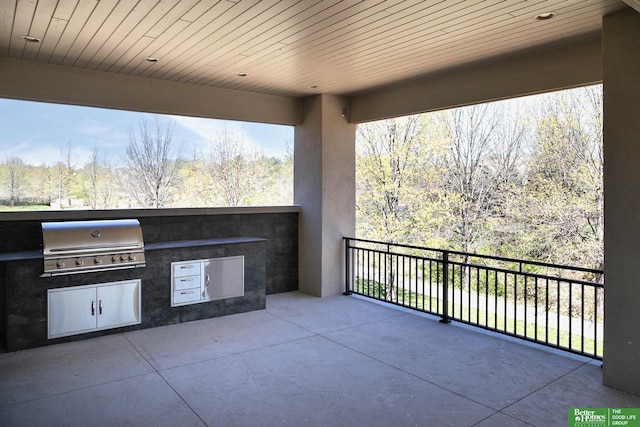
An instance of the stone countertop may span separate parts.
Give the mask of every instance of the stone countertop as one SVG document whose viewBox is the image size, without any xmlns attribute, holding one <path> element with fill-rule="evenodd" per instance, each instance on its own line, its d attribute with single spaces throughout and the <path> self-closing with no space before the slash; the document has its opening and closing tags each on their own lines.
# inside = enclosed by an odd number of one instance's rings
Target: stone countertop
<svg viewBox="0 0 640 427">
<path fill-rule="evenodd" d="M 57 221 L 102 219 L 131 218 L 160 217 L 203 215 L 211 216 L 216 215 L 235 215 L 297 213 L 301 212 L 300 206 L 296 205 L 288 206 L 272 206 L 238 207 L 197 208 L 117 209 L 93 210 L 38 211 L 19 211 L 15 212 L 7 211 L 0 212 L 0 221 Z"/>
<path fill-rule="evenodd" d="M 30 251 L 25 251 L 5 253 L 0 253 L 0 262 L 19 261 L 24 260 L 39 259 L 43 259 L 43 250 L 32 250 Z"/>
<path fill-rule="evenodd" d="M 156 242 L 145 244 L 145 250 L 157 250 L 178 248 L 208 246 L 266 241 L 264 238 L 254 237 L 234 236 L 232 237 L 225 237 L 198 239 Z M 0 253 L 0 262 L 18 261 L 36 259 L 43 259 L 43 250 L 32 250 L 30 251 L 25 251 L 4 253 Z"/>
<path fill-rule="evenodd" d="M 233 236 L 235 237 L 224 237 L 186 240 L 181 240 L 157 242 L 145 244 L 145 250 L 156 250 L 177 248 L 190 247 L 208 246 L 256 242 L 267 241 L 263 238 L 255 237 Z"/>
</svg>

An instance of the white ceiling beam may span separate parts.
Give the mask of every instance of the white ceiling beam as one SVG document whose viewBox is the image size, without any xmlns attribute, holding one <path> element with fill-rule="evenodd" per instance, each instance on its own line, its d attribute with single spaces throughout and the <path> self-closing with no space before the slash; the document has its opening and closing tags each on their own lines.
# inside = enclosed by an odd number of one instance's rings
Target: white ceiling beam
<svg viewBox="0 0 640 427">
<path fill-rule="evenodd" d="M 94 71 L 0 57 L 0 97 L 137 111 L 276 124 L 295 125 L 301 121 L 301 102 L 298 98 L 253 93 L 146 78 Z"/>
<path fill-rule="evenodd" d="M 602 52 L 601 39 L 591 41 L 536 54 L 518 57 L 479 65 L 374 92 L 350 97 L 349 122 L 358 123 L 425 112 L 478 103 L 497 100 L 598 83 L 602 81 Z"/>
</svg>

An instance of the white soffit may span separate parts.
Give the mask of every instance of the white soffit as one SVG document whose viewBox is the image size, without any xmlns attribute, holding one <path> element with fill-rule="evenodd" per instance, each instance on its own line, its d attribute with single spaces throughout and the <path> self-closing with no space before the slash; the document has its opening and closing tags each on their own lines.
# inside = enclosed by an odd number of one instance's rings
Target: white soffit
<svg viewBox="0 0 640 427">
<path fill-rule="evenodd" d="M 602 16 L 628 7 L 622 0 L 343 0 L 234 0 L 37 0 L 1 0 L 0 5 L 0 56 L 91 70 L 266 94 L 298 97 L 319 93 L 351 95 L 419 79 L 473 64 L 565 46 L 577 42 L 600 38 Z M 549 12 L 554 14 L 552 19 L 538 20 L 535 16 Z M 624 0 L 637 9 L 639 0 Z"/>
</svg>

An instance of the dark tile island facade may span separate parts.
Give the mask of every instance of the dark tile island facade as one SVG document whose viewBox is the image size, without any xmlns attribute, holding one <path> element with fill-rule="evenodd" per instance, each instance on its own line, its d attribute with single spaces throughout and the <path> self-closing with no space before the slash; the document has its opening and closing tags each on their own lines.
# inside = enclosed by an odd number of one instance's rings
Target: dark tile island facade
<svg viewBox="0 0 640 427">
<path fill-rule="evenodd" d="M 153 327 L 261 309 L 265 307 L 266 294 L 298 290 L 298 208 L 289 208 L 166 210 L 154 215 L 154 211 L 101 211 L 85 217 L 51 218 L 0 221 L 0 335 L 4 348 L 10 351 L 130 330 Z M 45 278 L 39 277 L 43 270 L 41 222 L 63 220 L 119 219 L 134 218 L 140 221 L 145 244 L 146 267 L 128 270 L 108 271 Z M 47 336 L 47 289 L 120 281 L 141 278 L 141 324 L 137 325 L 49 340 Z M 244 296 L 171 308 L 171 262 L 224 257 L 244 254 Z"/>
</svg>

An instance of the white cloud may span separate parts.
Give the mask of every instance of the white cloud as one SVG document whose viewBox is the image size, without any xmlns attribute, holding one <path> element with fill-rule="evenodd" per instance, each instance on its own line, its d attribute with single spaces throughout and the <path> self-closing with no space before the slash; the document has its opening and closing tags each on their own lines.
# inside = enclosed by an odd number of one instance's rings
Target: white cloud
<svg viewBox="0 0 640 427">
<path fill-rule="evenodd" d="M 181 142 L 191 148 L 194 146 L 199 150 L 203 152 L 207 152 L 215 137 L 225 130 L 235 131 L 244 135 L 241 125 L 234 122 L 228 122 L 219 120 L 180 116 L 171 116 L 178 126 L 196 136 L 195 140 L 190 139 Z"/>
<path fill-rule="evenodd" d="M 30 141 L 22 141 L 9 147 L 3 147 L 2 150 L 4 156 L 0 161 L 3 161 L 11 157 L 19 157 L 26 165 L 41 166 L 39 165 L 52 166 L 59 162 L 66 163 L 67 159 L 67 146 L 61 147 L 51 143 L 34 143 Z M 94 146 L 88 147 L 81 145 L 74 145 L 70 147 L 71 149 L 71 162 L 74 167 L 79 169 L 86 165 L 91 159 Z"/>
<path fill-rule="evenodd" d="M 242 128 L 240 124 L 233 122 L 229 122 L 210 119 L 205 119 L 193 117 L 179 116 L 170 116 L 179 125 L 197 135 L 203 140 L 210 141 L 219 133 L 226 129 L 239 131 L 237 132 L 242 132 Z"/>
<path fill-rule="evenodd" d="M 112 127 L 106 125 L 92 120 L 86 120 L 85 119 L 86 123 L 81 123 L 78 129 L 79 132 L 83 134 L 98 135 L 108 134 L 113 131 Z"/>
<path fill-rule="evenodd" d="M 175 135 L 185 150 L 191 151 L 195 149 L 201 153 L 207 153 L 210 149 L 212 143 L 216 136 L 225 130 L 239 134 L 247 144 L 267 156 L 284 158 L 287 144 L 293 143 L 293 126 L 277 125 L 258 123 L 180 116 L 165 116 L 175 122 L 180 129 L 176 129 Z"/>
</svg>

